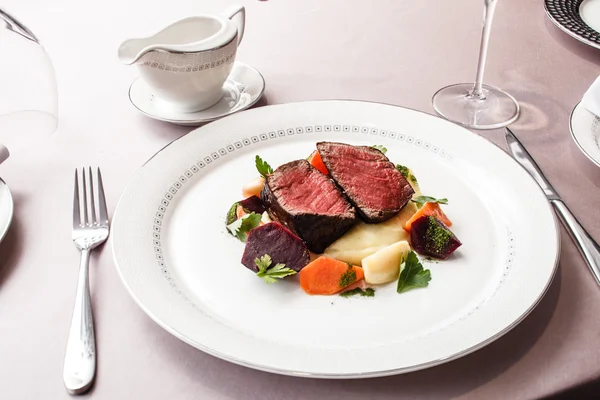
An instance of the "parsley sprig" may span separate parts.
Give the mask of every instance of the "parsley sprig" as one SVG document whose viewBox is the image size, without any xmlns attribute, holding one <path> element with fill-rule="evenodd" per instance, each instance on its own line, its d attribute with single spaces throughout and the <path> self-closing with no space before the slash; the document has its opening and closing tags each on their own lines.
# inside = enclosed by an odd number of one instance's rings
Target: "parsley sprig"
<svg viewBox="0 0 600 400">
<path fill-rule="evenodd" d="M 232 235 L 236 236 L 241 242 L 246 242 L 249 231 L 259 226 L 261 221 L 262 215 L 254 212 L 245 215 L 231 223 L 226 227 Z"/>
<path fill-rule="evenodd" d="M 285 267 L 285 264 L 279 263 L 272 267 L 270 267 L 272 263 L 271 257 L 267 253 L 261 257 L 255 259 L 255 263 L 259 270 L 257 273 L 257 276 L 264 280 L 268 284 L 276 283 L 277 279 L 281 279 L 287 276 L 296 274 L 296 271 L 289 268 Z"/>
<path fill-rule="evenodd" d="M 412 289 L 426 287 L 431 279 L 431 275 L 430 271 L 423 268 L 414 251 L 411 251 L 401 265 L 401 273 L 398 280 L 397 293 L 402 293 Z"/>
<path fill-rule="evenodd" d="M 273 173 L 273 168 L 265 161 L 258 155 L 256 155 L 255 160 L 255 164 L 257 169 L 259 173 L 263 178 L 267 178 L 267 175 Z"/>
</svg>

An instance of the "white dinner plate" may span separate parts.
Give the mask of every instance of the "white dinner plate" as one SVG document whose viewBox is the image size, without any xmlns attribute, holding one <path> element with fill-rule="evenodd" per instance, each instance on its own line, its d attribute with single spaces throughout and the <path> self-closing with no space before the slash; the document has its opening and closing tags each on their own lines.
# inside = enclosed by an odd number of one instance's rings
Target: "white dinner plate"
<svg viewBox="0 0 600 400">
<path fill-rule="evenodd" d="M 0 242 L 4 238 L 10 226 L 12 220 L 13 214 L 13 200 L 10 191 L 8 187 L 2 179 L 0 179 Z"/>
<path fill-rule="evenodd" d="M 600 118 L 595 115 L 584 107 L 579 102 L 573 110 L 570 117 L 570 131 L 573 139 L 581 151 L 594 163 L 598 166 L 600 166 Z"/>
<path fill-rule="evenodd" d="M 163 328 L 194 347 L 231 362 L 274 373 L 325 378 L 349 378 L 382 376 L 417 370 L 452 360 L 489 344 L 519 323 L 542 298 L 553 278 L 559 254 L 559 238 L 553 212 L 540 188 L 516 162 L 496 146 L 466 129 L 424 113 L 387 105 L 354 101 L 319 101 L 269 106 L 243 112 L 201 127 L 161 150 L 138 171 L 120 198 L 114 217 L 111 236 L 117 268 L 125 286 L 141 308 Z M 390 160 L 412 167 L 424 194 L 450 199 L 445 209 L 453 222 L 452 229 L 463 244 L 446 262 L 424 262 L 433 277 L 428 287 L 397 294 L 394 282 L 377 288 L 375 297 L 343 298 L 339 296 L 308 296 L 300 287 L 296 276 L 269 286 L 239 263 L 245 246 L 225 231 L 224 217 L 231 204 L 241 198 L 241 185 L 257 176 L 253 158 L 258 154 L 274 167 L 310 154 L 319 140 L 386 146 Z"/>
</svg>

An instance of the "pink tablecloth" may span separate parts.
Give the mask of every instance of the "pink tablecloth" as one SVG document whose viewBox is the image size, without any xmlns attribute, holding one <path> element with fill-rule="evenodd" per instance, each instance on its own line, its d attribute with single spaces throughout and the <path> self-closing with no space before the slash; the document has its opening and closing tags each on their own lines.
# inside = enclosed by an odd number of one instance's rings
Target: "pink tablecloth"
<svg viewBox="0 0 600 400">
<path fill-rule="evenodd" d="M 0 244 L 0 399 L 67 399 L 62 382 L 62 363 L 76 286 L 78 254 L 70 240 L 72 177 L 75 166 L 101 165 L 111 212 L 132 174 L 159 148 L 190 130 L 151 120 L 141 115 L 128 103 L 127 91 L 136 71 L 118 64 L 116 49 L 124 38 L 148 34 L 171 21 L 197 13 L 219 11 L 229 5 L 226 1 L 152 0 L 84 2 L 74 0 L 34 1 L 6 0 L 5 5 L 37 33 L 54 61 L 58 79 L 60 124 L 58 131 L 44 142 L 14 155 L 0 170 L 14 194 L 17 215 L 6 239 Z M 562 231 L 562 255 L 557 277 L 545 298 L 527 319 L 502 339 L 467 357 L 435 368 L 395 377 L 357 381 L 325 381 L 269 375 L 225 362 L 189 347 L 160 328 L 136 306 L 119 281 L 108 245 L 94 254 L 92 261 L 92 286 L 99 358 L 97 383 L 89 396 L 100 399 L 318 399 L 473 398 L 531 398 L 547 395 L 600 377 L 600 318 L 600 292 L 567 235 Z M 430 97 L 442 85 L 473 80 L 479 42 L 483 2 L 474 0 L 284 1 L 245 0 L 248 21 L 246 35 L 237 57 L 262 71 L 268 84 L 264 104 L 328 98 L 347 98 L 385 102 L 431 112 Z M 519 100 L 523 114 L 513 128 L 593 237 L 600 241 L 600 171 L 579 152 L 568 134 L 568 115 L 600 70 L 600 53 L 564 35 L 545 18 L 542 0 L 501 0 L 497 9 L 485 82 L 505 88 Z M 480 133 L 504 147 L 501 130 Z"/>
</svg>

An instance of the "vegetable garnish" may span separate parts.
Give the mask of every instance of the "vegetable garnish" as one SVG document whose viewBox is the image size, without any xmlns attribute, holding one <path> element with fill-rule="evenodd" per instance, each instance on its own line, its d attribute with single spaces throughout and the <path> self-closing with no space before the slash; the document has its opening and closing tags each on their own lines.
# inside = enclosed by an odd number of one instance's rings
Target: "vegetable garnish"
<svg viewBox="0 0 600 400">
<path fill-rule="evenodd" d="M 240 203 L 239 202 L 235 202 L 231 207 L 227 213 L 226 218 L 226 225 L 229 225 L 235 222 L 237 218 L 237 208 Z"/>
<path fill-rule="evenodd" d="M 413 183 L 418 184 L 416 177 L 412 174 L 411 170 L 407 167 L 399 164 L 396 164 L 396 169 L 408 180 L 412 181 Z"/>
<path fill-rule="evenodd" d="M 372 288 L 367 288 L 363 291 L 362 289 L 357 287 L 357 288 L 340 293 L 340 296 L 345 297 L 350 297 L 355 295 L 359 295 L 363 297 L 374 297 L 375 295 L 375 290 Z"/>
<path fill-rule="evenodd" d="M 248 236 L 248 232 L 253 229 L 260 225 L 262 215 L 252 212 L 249 214 L 247 214 L 227 226 L 227 228 L 231 234 L 237 237 L 240 241 L 245 242 Z"/>
<path fill-rule="evenodd" d="M 261 156 L 256 155 L 255 160 L 255 164 L 258 171 L 262 177 L 267 178 L 267 175 L 273 173 L 273 169 L 267 162 L 262 160 Z"/>
<path fill-rule="evenodd" d="M 422 205 L 426 203 L 427 202 L 436 203 L 445 205 L 449 203 L 447 198 L 437 199 L 433 197 L 427 196 L 419 196 L 414 198 L 413 197 L 412 201 L 418 204 Z"/>
<path fill-rule="evenodd" d="M 311 165 L 325 175 L 329 175 L 329 173 L 318 151 L 316 150 L 310 155 L 308 160 Z"/>
<path fill-rule="evenodd" d="M 319 256 L 299 271 L 300 284 L 303 290 L 307 293 L 313 295 L 331 295 L 340 292 L 348 286 L 364 278 L 364 272 L 362 268 L 357 266 L 352 266 L 345 262 L 325 256 Z M 348 285 L 343 287 L 341 285 Z"/>
<path fill-rule="evenodd" d="M 401 266 L 401 273 L 398 280 L 397 293 L 402 293 L 412 289 L 426 287 L 431 279 L 431 275 L 429 270 L 424 269 L 415 252 L 411 251 L 403 262 L 404 266 Z"/>
<path fill-rule="evenodd" d="M 418 219 L 423 216 L 433 216 L 435 217 L 449 227 L 452 226 L 452 222 L 445 214 L 438 203 L 431 202 L 427 202 L 421 206 L 417 212 L 405 223 L 404 230 L 410 233 L 412 223 Z"/>
<path fill-rule="evenodd" d="M 261 257 L 255 259 L 255 263 L 259 270 L 257 273 L 257 276 L 263 279 L 268 284 L 276 283 L 277 279 L 281 279 L 287 276 L 295 274 L 297 272 L 289 268 L 285 267 L 285 264 L 279 263 L 272 267 L 269 266 L 273 263 L 271 258 L 267 253 Z"/>
<path fill-rule="evenodd" d="M 411 228 L 411 241 L 414 251 L 422 255 L 431 256 L 440 259 L 447 259 L 456 249 L 462 245 L 460 241 L 448 227 L 440 220 L 433 216 L 422 216 L 413 222 Z"/>
<path fill-rule="evenodd" d="M 386 154 L 387 150 L 387 148 L 382 145 L 372 145 L 371 147 L 379 150 L 384 154 Z"/>
<path fill-rule="evenodd" d="M 355 282 L 357 279 L 356 273 L 353 268 L 351 264 L 348 264 L 348 270 L 342 274 L 340 278 L 339 285 L 340 289 L 348 286 Z"/>
</svg>

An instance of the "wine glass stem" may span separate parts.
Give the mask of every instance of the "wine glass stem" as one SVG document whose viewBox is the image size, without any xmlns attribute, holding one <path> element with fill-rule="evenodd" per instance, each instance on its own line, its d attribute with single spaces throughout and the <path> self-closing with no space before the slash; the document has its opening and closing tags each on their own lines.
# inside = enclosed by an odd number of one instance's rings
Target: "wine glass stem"
<svg viewBox="0 0 600 400">
<path fill-rule="evenodd" d="M 470 95 L 482 100 L 485 99 L 485 95 L 482 89 L 483 79 L 487 55 L 489 40 L 494 13 L 497 4 L 497 0 L 484 0 L 485 5 L 484 14 L 484 19 L 482 36 L 481 40 L 479 58 L 478 62 L 476 79 L 474 87 Z"/>
</svg>

